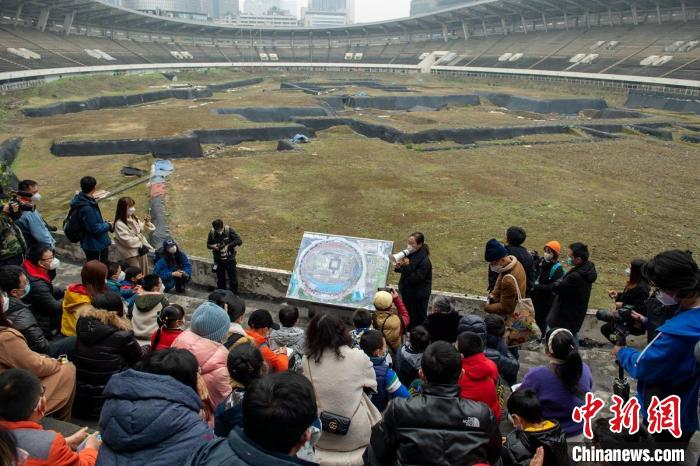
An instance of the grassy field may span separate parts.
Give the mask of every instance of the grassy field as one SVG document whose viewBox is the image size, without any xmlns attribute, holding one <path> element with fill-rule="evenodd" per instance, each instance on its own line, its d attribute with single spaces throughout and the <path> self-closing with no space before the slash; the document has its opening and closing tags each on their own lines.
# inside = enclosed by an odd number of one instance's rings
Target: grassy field
<svg viewBox="0 0 700 466">
<path fill-rule="evenodd" d="M 172 231 L 190 253 L 206 256 L 205 240 L 212 218 L 222 217 L 239 231 L 245 242 L 238 255 L 241 263 L 291 269 L 303 231 L 315 231 L 393 240 L 398 249 L 412 230 L 423 230 L 431 246 L 435 289 L 483 294 L 487 282 L 483 246 L 490 237 L 503 238 L 505 228 L 516 223 L 528 231 L 527 247 L 539 249 L 552 238 L 567 244 L 578 240 L 589 243 L 599 272 L 592 305 L 606 306 L 606 290 L 622 286 L 628 260 L 671 248 L 700 248 L 696 218 L 700 217 L 700 152 L 696 146 L 631 135 L 616 141 L 592 142 L 579 134 L 541 135 L 484 143 L 470 149 L 422 152 L 425 147 L 453 147 L 453 142 L 406 146 L 365 138 L 342 126 L 322 132 L 299 151 L 278 154 L 275 142 L 244 143 L 237 147 L 207 146 L 205 159 L 175 161 L 176 171 L 169 180 L 167 201 Z M 131 181 L 118 173 L 125 164 L 147 169 L 153 158 L 139 155 L 55 158 L 48 150 L 54 140 L 130 138 L 166 136 L 198 128 L 253 127 L 259 125 L 232 115 L 214 116 L 209 111 L 215 107 L 317 105 L 315 98 L 307 94 L 279 90 L 280 80 L 301 80 L 303 75 L 268 76 L 264 83 L 194 101 L 172 100 L 136 107 L 88 112 L 27 120 L 18 113 L 21 106 L 103 94 L 137 92 L 169 84 L 160 74 L 133 76 L 71 79 L 0 97 L 0 137 L 19 135 L 25 138 L 14 168 L 19 177 L 38 179 L 43 187 L 42 211 L 58 225 L 81 176 L 91 174 L 98 178 L 101 188 L 112 191 Z M 481 106 L 413 113 L 366 110 L 345 112 L 349 116 L 413 132 L 438 127 L 509 126 L 585 121 L 583 117 L 565 118 L 511 113 L 486 104 Z M 425 94 L 470 93 L 476 91 L 495 91 L 535 97 L 604 97 L 612 105 L 622 105 L 625 97 L 620 91 L 520 81 L 403 76 L 351 76 L 403 83 Z M 180 74 L 178 82 L 205 83 L 249 78 L 250 74 L 225 71 Z M 134 197 L 142 209 L 147 203 L 145 184 L 123 193 Z M 363 92 L 378 96 L 386 92 L 350 87 L 335 94 Z M 104 217 L 113 217 L 115 198 L 103 202 Z M 654 112 L 658 118 L 699 120 L 693 117 Z M 347 75 L 324 74 L 313 80 L 350 79 Z"/>
</svg>

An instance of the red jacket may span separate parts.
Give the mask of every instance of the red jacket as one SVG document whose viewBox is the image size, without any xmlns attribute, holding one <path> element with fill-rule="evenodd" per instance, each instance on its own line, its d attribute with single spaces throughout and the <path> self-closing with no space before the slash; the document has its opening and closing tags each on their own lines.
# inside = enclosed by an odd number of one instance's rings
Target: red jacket
<svg viewBox="0 0 700 466">
<path fill-rule="evenodd" d="M 461 387 L 461 397 L 467 399 L 483 402 L 491 409 L 496 418 L 497 422 L 500 422 L 501 416 L 501 410 L 498 402 L 497 387 L 499 374 L 496 364 L 487 358 L 483 352 L 478 354 L 468 357 L 462 359 L 462 366 L 464 373 L 460 378 L 458 383 Z"/>
<path fill-rule="evenodd" d="M 174 341 L 179 337 L 183 330 L 179 329 L 172 329 L 163 328 L 155 330 L 151 336 L 151 351 L 153 351 L 172 348 L 171 347 Z M 156 336 L 160 330 L 161 334 L 157 347 L 153 348 Z"/>
<path fill-rule="evenodd" d="M 79 452 L 72 451 L 61 434 L 50 430 L 44 430 L 42 426 L 37 423 L 30 421 L 8 422 L 0 421 L 0 428 L 11 431 L 17 442 L 17 447 L 29 452 L 29 458 L 25 464 L 27 466 L 94 466 L 97 458 L 97 450 L 86 448 Z"/>
</svg>

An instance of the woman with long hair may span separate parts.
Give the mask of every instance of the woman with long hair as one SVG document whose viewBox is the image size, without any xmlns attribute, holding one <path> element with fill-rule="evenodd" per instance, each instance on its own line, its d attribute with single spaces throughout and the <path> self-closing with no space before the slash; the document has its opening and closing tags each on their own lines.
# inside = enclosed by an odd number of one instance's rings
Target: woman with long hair
<svg viewBox="0 0 700 466">
<path fill-rule="evenodd" d="M 81 283 L 71 284 L 67 287 L 64 295 L 62 312 L 61 331 L 62 335 L 67 336 L 76 336 L 77 312 L 82 309 L 91 307 L 91 302 L 93 297 L 105 292 L 107 286 L 106 282 L 108 274 L 108 267 L 103 263 L 96 260 L 86 262 L 81 271 Z"/>
<path fill-rule="evenodd" d="M 641 259 L 635 259 L 631 261 L 629 269 L 627 270 L 628 278 L 623 291 L 618 291 L 612 290 L 608 292 L 609 297 L 615 301 L 616 310 L 625 306 L 632 306 L 636 312 L 643 311 L 650 294 L 650 288 L 648 282 L 642 273 L 643 266 L 646 264 L 646 261 Z"/>
<path fill-rule="evenodd" d="M 548 336 L 545 350 L 549 360 L 549 364 L 532 368 L 526 374 L 518 390 L 531 389 L 537 394 L 542 408 L 542 414 L 545 419 L 555 419 L 561 426 L 569 441 L 582 439 L 582 424 L 577 423 L 572 420 L 572 413 L 575 408 L 583 405 L 586 393 L 592 390 L 592 377 L 590 369 L 582 360 L 578 350 L 574 335 L 568 329 L 560 328 L 551 332 Z"/>
<path fill-rule="evenodd" d="M 129 197 L 121 197 L 117 204 L 114 225 L 114 238 L 117 251 L 123 260 L 127 262 L 129 266 L 139 267 L 144 274 L 148 274 L 150 269 L 147 254 L 155 251 L 146 238 L 146 234 L 154 231 L 155 227 L 151 222 L 150 214 L 146 214 L 143 220 L 140 220 L 136 213 L 135 201 Z"/>
<path fill-rule="evenodd" d="M 316 447 L 316 460 L 322 465 L 363 465 L 362 455 L 370 440 L 372 426 L 381 420 L 381 415 L 364 392 L 368 389 L 376 391 L 377 387 L 376 377 L 371 360 L 360 350 L 351 348 L 351 336 L 344 322 L 338 317 L 328 314 L 316 314 L 309 323 L 306 332 L 306 347 L 302 363 L 303 375 L 310 380 L 315 390 L 319 412 L 322 422 L 330 416 L 335 417 L 341 416 L 350 420 L 349 428 L 345 434 L 333 433 L 333 423 L 324 423 L 321 437 Z"/>
</svg>

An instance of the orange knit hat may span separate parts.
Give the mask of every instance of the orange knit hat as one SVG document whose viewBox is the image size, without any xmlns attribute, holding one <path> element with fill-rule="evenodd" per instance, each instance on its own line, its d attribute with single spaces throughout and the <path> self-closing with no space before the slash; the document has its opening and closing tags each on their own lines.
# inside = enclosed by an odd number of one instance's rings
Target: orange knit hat
<svg viewBox="0 0 700 466">
<path fill-rule="evenodd" d="M 559 255 L 561 251 L 561 246 L 559 242 L 557 241 L 551 241 L 547 243 L 544 245 L 554 251 L 557 255 Z"/>
</svg>

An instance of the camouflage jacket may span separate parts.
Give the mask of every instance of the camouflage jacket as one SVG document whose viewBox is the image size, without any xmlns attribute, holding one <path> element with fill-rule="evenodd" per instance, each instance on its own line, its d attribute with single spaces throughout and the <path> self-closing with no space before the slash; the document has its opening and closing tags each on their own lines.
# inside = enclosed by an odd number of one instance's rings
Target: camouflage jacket
<svg viewBox="0 0 700 466">
<path fill-rule="evenodd" d="M 17 255 L 25 255 L 27 248 L 26 243 L 21 231 L 8 215 L 4 213 L 0 213 L 0 260 L 4 260 Z"/>
</svg>

